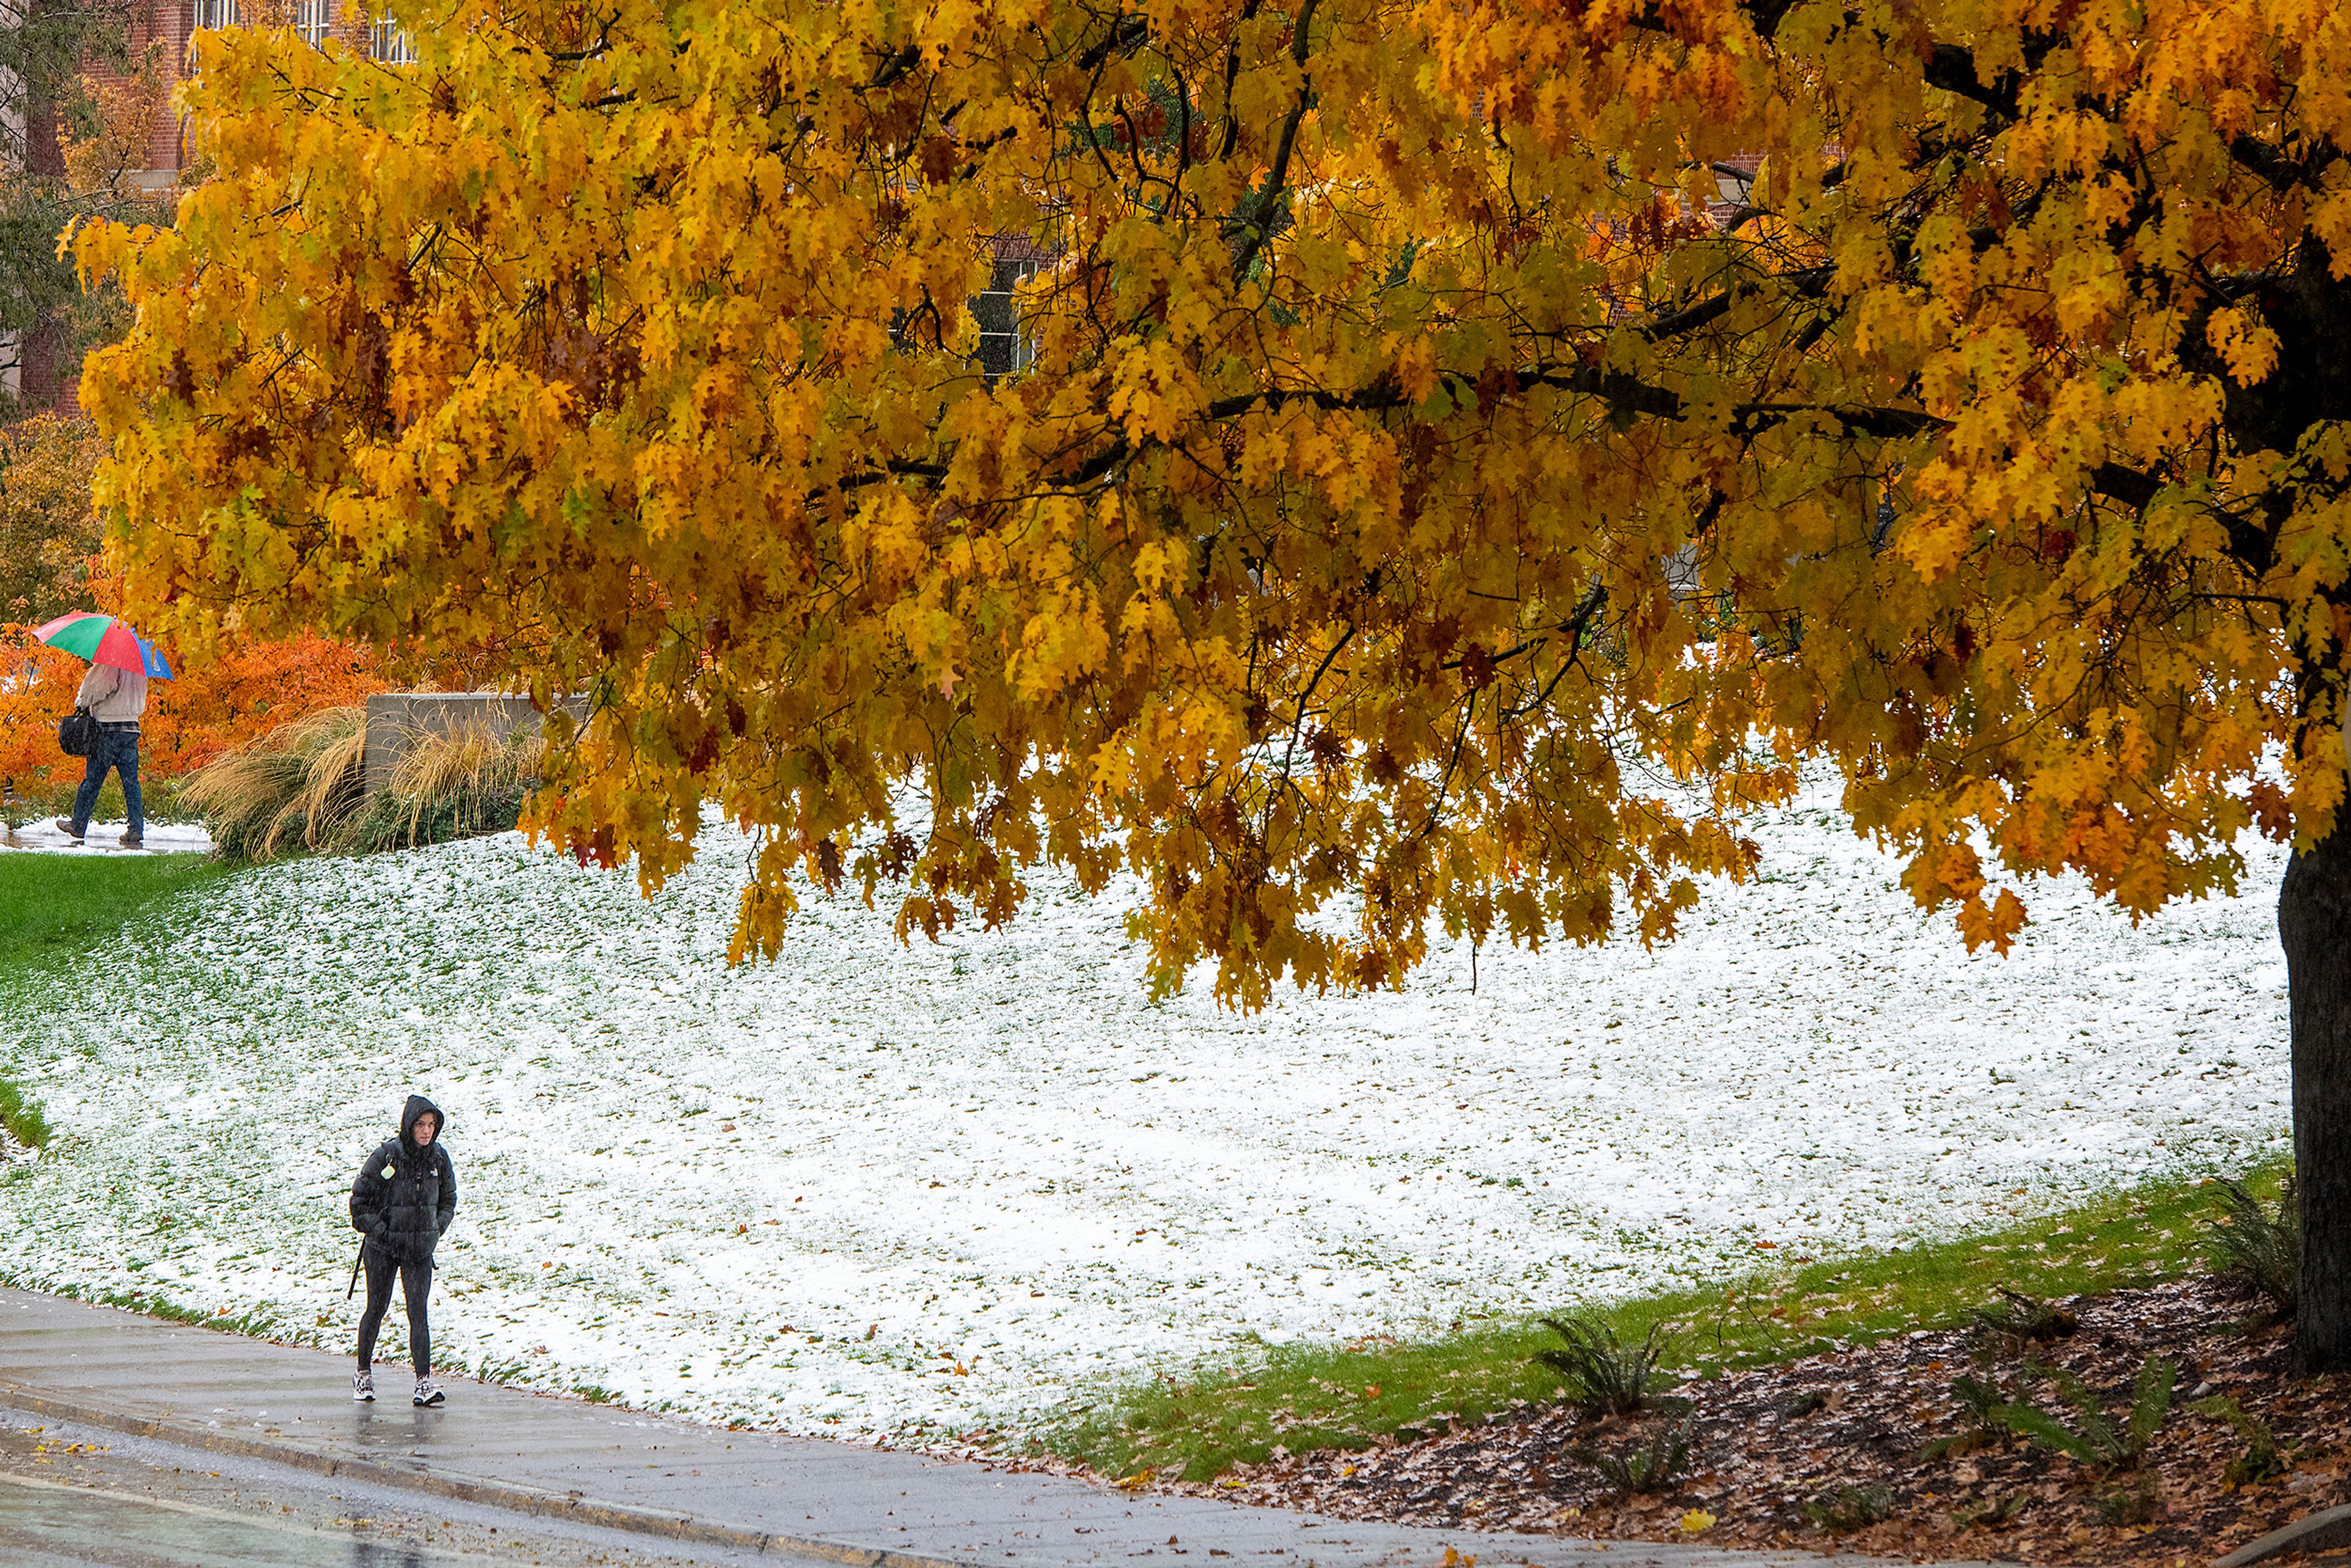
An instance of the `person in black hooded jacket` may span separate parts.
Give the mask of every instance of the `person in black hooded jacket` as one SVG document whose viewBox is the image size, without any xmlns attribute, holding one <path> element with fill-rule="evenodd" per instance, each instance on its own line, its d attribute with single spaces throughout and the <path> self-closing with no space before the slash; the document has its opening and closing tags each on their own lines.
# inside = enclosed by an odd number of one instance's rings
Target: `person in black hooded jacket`
<svg viewBox="0 0 2351 1568">
<path fill-rule="evenodd" d="M 372 1353 L 397 1274 L 409 1322 L 411 1358 L 416 1379 L 412 1403 L 420 1406 L 439 1405 L 445 1395 L 432 1379 L 427 1308 L 435 1246 L 453 1218 L 456 1201 L 454 1166 L 440 1137 L 446 1119 L 430 1100 L 412 1093 L 402 1110 L 400 1136 L 385 1142 L 362 1165 L 353 1183 L 350 1205 L 352 1226 L 363 1234 L 360 1258 L 365 1272 L 368 1297 L 359 1326 L 353 1397 L 361 1402 L 373 1401 Z"/>
</svg>

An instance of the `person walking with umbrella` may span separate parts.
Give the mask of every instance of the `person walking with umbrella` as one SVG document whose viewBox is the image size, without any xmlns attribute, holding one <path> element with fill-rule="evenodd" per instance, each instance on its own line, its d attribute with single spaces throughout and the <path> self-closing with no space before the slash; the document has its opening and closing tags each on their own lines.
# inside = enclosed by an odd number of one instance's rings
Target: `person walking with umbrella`
<svg viewBox="0 0 2351 1568">
<path fill-rule="evenodd" d="M 118 841 L 125 849 L 143 846 L 143 805 L 139 779 L 140 718 L 143 716 L 149 678 L 172 679 L 172 672 L 161 653 L 125 624 L 107 614 L 74 613 L 48 622 L 35 633 L 41 642 L 89 659 L 91 667 L 77 693 L 76 709 L 88 712 L 96 724 L 71 818 L 56 818 L 55 825 L 77 842 L 81 841 L 108 773 L 112 770 L 121 782 L 128 819 L 127 831 Z"/>
</svg>

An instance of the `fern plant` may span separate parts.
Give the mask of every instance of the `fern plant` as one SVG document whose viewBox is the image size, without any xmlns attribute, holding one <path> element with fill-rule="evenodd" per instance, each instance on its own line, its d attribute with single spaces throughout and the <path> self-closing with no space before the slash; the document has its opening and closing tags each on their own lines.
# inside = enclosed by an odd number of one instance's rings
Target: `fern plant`
<svg viewBox="0 0 2351 1568">
<path fill-rule="evenodd" d="M 1977 1527 L 1997 1528 L 2011 1522 L 2031 1500 L 2031 1493 L 2017 1491 L 2001 1496 L 1989 1497 L 1979 1502 L 1958 1509 L 1951 1516 L 1954 1526 L 1960 1531 Z"/>
<path fill-rule="evenodd" d="M 1881 1484 L 1864 1488 L 1843 1483 L 1803 1503 L 1802 1511 L 1814 1527 L 1834 1532 L 1845 1532 L 1882 1521 L 1891 1516 L 1895 1499 L 1891 1489 Z"/>
<path fill-rule="evenodd" d="M 2003 1427 L 1999 1413 L 2007 1404 L 2006 1396 L 1996 1382 L 1987 1383 L 1965 1374 L 1955 1378 L 1949 1389 L 1965 1424 L 1959 1433 L 1928 1442 L 1922 1449 L 1921 1459 L 1933 1460 L 1970 1451 L 1992 1442 Z"/>
<path fill-rule="evenodd" d="M 2098 1496 L 2095 1505 L 2102 1520 L 2109 1525 L 2126 1527 L 2147 1524 L 2160 1517 L 2163 1511 L 2163 1501 L 2159 1487 L 2152 1475 L 2143 1475 L 2136 1485 L 2109 1490 Z"/>
<path fill-rule="evenodd" d="M 2273 1303 L 2275 1320 L 2294 1314 L 2298 1289 L 2301 1243 L 2297 1192 L 2290 1174 L 2283 1185 L 2274 1212 L 2267 1208 L 2240 1183 L 2223 1178 L 2220 1182 L 2228 1211 L 2221 1223 L 2211 1228 L 2212 1262 L 2217 1275 L 2249 1286 Z"/>
<path fill-rule="evenodd" d="M 2001 1300 L 1975 1310 L 1971 1315 L 1977 1327 L 2014 1344 L 2046 1343 L 2075 1333 L 2080 1326 L 2076 1313 L 2053 1302 L 2003 1286 L 1998 1288 Z"/>
<path fill-rule="evenodd" d="M 1687 1469 L 1694 1417 L 1661 1431 L 1646 1445 L 1636 1445 L 1618 1454 L 1579 1444 L 1567 1450 L 1570 1458 L 1594 1470 L 1620 1493 L 1643 1494 L 1658 1491 Z"/>
<path fill-rule="evenodd" d="M 1649 1389 L 1657 1377 L 1658 1362 L 1671 1343 L 1664 1322 L 1653 1322 L 1642 1340 L 1623 1341 L 1611 1325 L 1594 1316 L 1580 1313 L 1544 1318 L 1539 1321 L 1562 1337 L 1562 1346 L 1536 1352 L 1533 1361 L 1560 1374 L 1567 1380 L 1571 1401 L 1600 1414 L 1630 1415 L 1649 1406 Z"/>
<path fill-rule="evenodd" d="M 2224 1469 L 2224 1479 L 2231 1485 L 2243 1486 L 2276 1476 L 2285 1469 L 2285 1460 L 2274 1438 L 2263 1422 L 2243 1410 L 2232 1397 L 2215 1395 L 2190 1406 L 2197 1414 L 2229 1424 L 2247 1444 L 2246 1451 L 2233 1458 Z"/>
<path fill-rule="evenodd" d="M 2177 1365 L 2166 1358 L 2152 1358 L 2144 1363 L 2135 1384 L 2130 1411 L 2119 1425 L 2079 1379 L 2061 1369 L 2035 1368 L 2076 1410 L 2077 1425 L 2069 1427 L 2036 1406 L 2022 1403 L 2001 1404 L 1992 1414 L 2000 1425 L 2039 1446 L 2066 1455 L 2085 1465 L 2106 1470 L 2126 1469 L 2138 1462 L 2168 1414 L 2177 1375 Z"/>
</svg>

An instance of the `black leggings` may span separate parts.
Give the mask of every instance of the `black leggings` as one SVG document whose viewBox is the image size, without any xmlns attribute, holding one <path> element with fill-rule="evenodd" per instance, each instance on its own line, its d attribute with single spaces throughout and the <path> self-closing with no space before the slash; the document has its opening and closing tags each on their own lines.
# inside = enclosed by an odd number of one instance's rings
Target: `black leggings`
<svg viewBox="0 0 2351 1568">
<path fill-rule="evenodd" d="M 363 1250 L 367 1298 L 358 1332 L 357 1360 L 361 1370 L 370 1369 L 381 1324 L 390 1303 L 394 1274 L 398 1274 L 408 1321 L 411 1359 L 416 1376 L 426 1377 L 431 1366 L 427 1308 L 433 1269 L 431 1261 L 394 1261 L 370 1244 Z"/>
</svg>

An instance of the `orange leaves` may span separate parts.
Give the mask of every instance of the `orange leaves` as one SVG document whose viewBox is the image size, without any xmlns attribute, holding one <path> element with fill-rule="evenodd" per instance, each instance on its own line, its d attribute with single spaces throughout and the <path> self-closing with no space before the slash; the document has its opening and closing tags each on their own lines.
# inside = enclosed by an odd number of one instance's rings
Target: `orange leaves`
<svg viewBox="0 0 2351 1568">
<path fill-rule="evenodd" d="M 1988 945 L 2003 956 L 2008 952 L 2014 936 L 2028 921 L 2025 907 L 2011 890 L 2002 888 L 1989 907 L 1979 898 L 1970 898 L 1963 904 L 1959 920 L 1960 933 L 1970 952 Z"/>
<path fill-rule="evenodd" d="M 2247 798 L 2256 824 L 2263 836 L 2279 842 L 2290 841 L 2293 835 L 2294 817 L 2289 798 L 2283 790 L 2271 779 L 2255 779 L 2250 788 Z"/>
<path fill-rule="evenodd" d="M 2334 714 L 2351 507 L 2323 499 L 2351 459 L 2290 387 L 2330 329 L 2290 258 L 2307 221 L 2351 256 L 2351 211 L 2328 173 L 2294 188 L 2295 149 L 2351 144 L 2351 107 L 2298 84 L 2340 25 L 2202 3 L 2035 13 L 1960 0 L 1870 30 L 1798 6 L 1766 37 L 1734 0 L 1275 5 L 1113 9 L 1008 0 L 917 8 L 744 0 L 712 18 L 617 0 L 589 51 L 575 18 L 467 5 L 400 72 L 256 33 L 223 36 L 190 102 L 222 177 L 189 193 L 172 235 L 85 228 L 81 265 L 122 281 L 140 324 L 84 381 L 114 453 L 101 483 L 133 606 L 194 650 L 299 634 L 499 653 L 486 667 L 542 695 L 596 694 L 538 826 L 654 883 L 685 861 L 706 807 L 768 831 L 737 952 L 772 951 L 806 867 L 894 889 L 906 935 L 1009 915 L 1040 855 L 1099 885 L 1122 864 L 1153 891 L 1135 925 L 1163 985 L 1213 959 L 1218 995 L 1249 1006 L 1273 983 L 1400 984 L 1437 924 L 1520 938 L 1669 936 L 1702 874 L 1752 872 L 1738 808 L 1784 795 L 1805 756 L 1842 767 L 1855 819 L 1913 862 L 1913 894 L 1956 906 L 1966 940 L 2004 948 L 2024 916 L 1972 843 L 2016 875 L 2074 871 L 2136 911 L 2221 883 L 2244 819 L 2301 831 L 2340 798 L 2336 747 L 2296 745 L 2272 795 L 2242 787 L 2307 713 Z M 1654 764 L 1699 788 L 1635 800 L 1625 781 Z"/>
<path fill-rule="evenodd" d="M 2211 348 L 2220 355 L 2230 379 L 2243 386 L 2252 386 L 2267 379 L 2277 364 L 2279 343 L 2276 333 L 2247 310 L 2232 307 L 2214 311 L 2205 332 Z"/>
<path fill-rule="evenodd" d="M 312 636 L 279 642 L 228 643 L 211 655 L 174 659 L 178 680 L 150 684 L 148 709 L 141 721 L 141 766 L 156 779 L 184 776 L 223 752 L 319 708 L 351 706 L 387 687 L 370 652 Z M 56 751 L 55 721 L 73 709 L 73 699 L 88 666 L 76 657 L 31 643 L 26 627 L 5 627 L 0 649 L 0 774 L 26 785 L 70 778 L 81 766 Z"/>
<path fill-rule="evenodd" d="M 372 652 L 308 633 L 279 641 L 225 640 L 208 653 L 179 663 L 177 681 L 150 685 L 150 717 L 142 726 L 142 765 L 162 777 L 187 773 L 230 748 L 318 709 L 354 706 L 389 685 Z"/>
<path fill-rule="evenodd" d="M 73 697 L 88 667 L 75 656 L 33 643 L 25 626 L 0 626 L 0 776 L 26 789 L 74 777 L 81 766 L 57 751 L 56 721 L 73 711 Z"/>
</svg>

